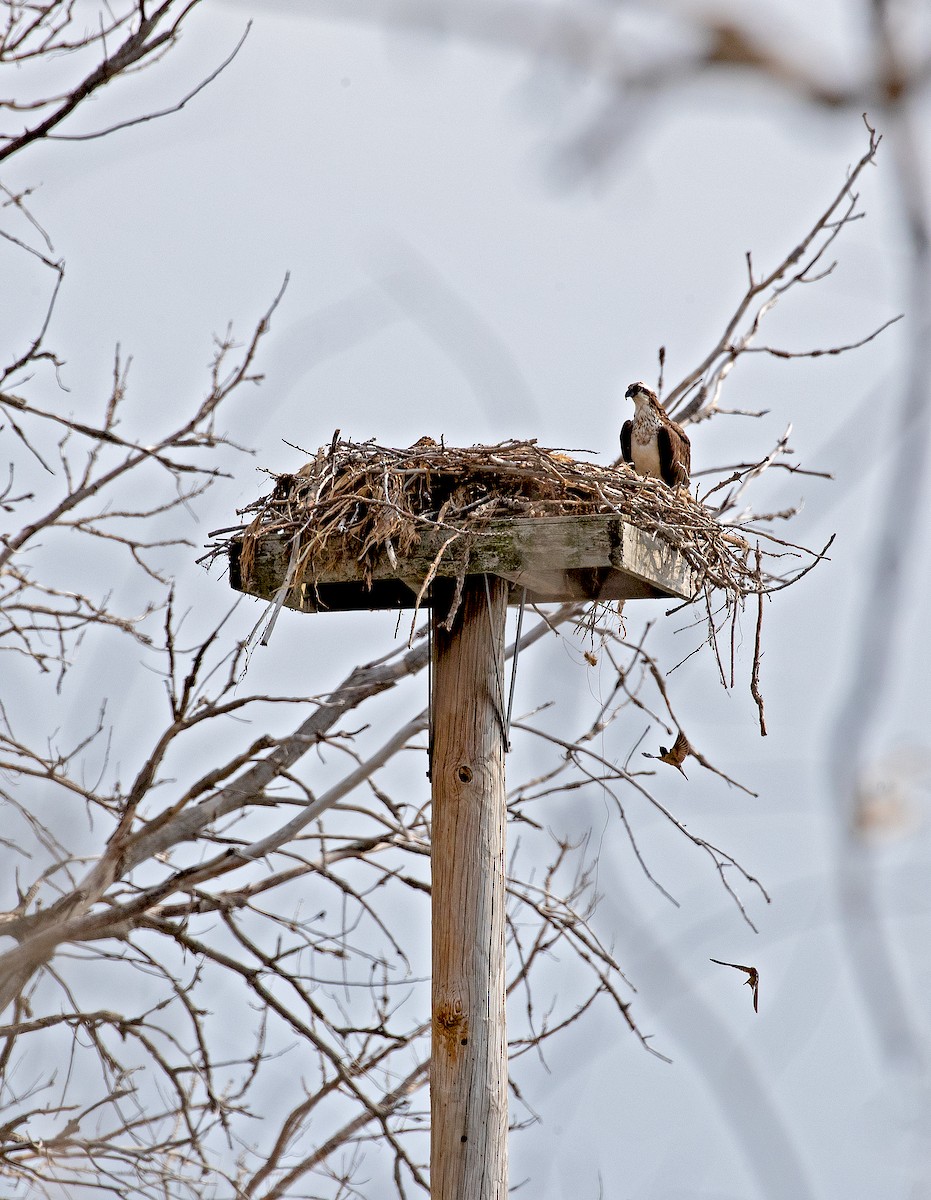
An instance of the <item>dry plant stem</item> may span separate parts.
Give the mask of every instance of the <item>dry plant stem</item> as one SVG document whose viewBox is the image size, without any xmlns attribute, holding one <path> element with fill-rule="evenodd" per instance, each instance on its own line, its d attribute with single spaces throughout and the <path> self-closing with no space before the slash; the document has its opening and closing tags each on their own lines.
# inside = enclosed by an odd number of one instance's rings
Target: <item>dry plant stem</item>
<svg viewBox="0 0 931 1200">
<path fill-rule="evenodd" d="M 358 1117 L 346 1123 L 296 1166 L 289 1169 L 271 1189 L 261 1193 L 262 1200 L 275 1200 L 288 1194 L 288 1190 L 306 1175 L 355 1140 L 358 1134 L 376 1118 L 377 1114 L 370 1110 L 363 1110 Z M 429 1076 L 429 1060 L 417 1064 L 400 1083 L 383 1097 L 378 1106 L 379 1112 L 385 1114 L 393 1112 L 415 1092 L 425 1084 Z M 262 1182 L 270 1166 L 277 1164 L 273 1158 L 242 1191 L 245 1197 L 258 1196 L 257 1185 Z"/>
<path fill-rule="evenodd" d="M 710 616 L 712 592 L 722 600 L 730 617 L 761 585 L 768 590 L 798 578 L 802 569 L 778 570 L 776 556 L 766 555 L 766 569 L 757 576 L 749 560 L 750 544 L 732 527 L 722 527 L 715 512 L 653 479 L 643 479 L 627 468 L 617 469 L 579 461 L 565 452 L 539 447 L 532 441 L 509 441 L 490 446 L 448 447 L 424 440 L 407 449 L 342 441 L 336 436 L 297 473 L 277 476 L 275 490 L 241 511 L 252 519 L 242 527 L 218 531 L 206 557 L 232 556 L 242 588 L 249 589 L 257 548 L 268 538 L 290 544 L 290 561 L 276 604 L 282 603 L 286 592 L 301 588 L 315 591 L 332 561 L 358 560 L 369 585 L 382 554 L 397 568 L 397 555 L 407 555 L 427 530 L 439 531 L 443 539 L 419 587 L 416 604 L 420 605 L 443 560 L 456 568 L 461 587 L 470 545 L 495 531 L 488 523 L 496 518 L 527 518 L 611 513 L 678 550 L 701 582 L 709 618 L 709 640 L 715 644 L 714 622 Z M 784 439 L 768 458 L 739 478 L 724 507 L 730 507 L 755 475 L 785 451 Z"/>
<path fill-rule="evenodd" d="M 135 868 L 205 834 L 219 820 L 263 801 L 272 785 L 293 768 L 308 751 L 319 744 L 346 713 L 427 665 L 427 647 L 423 644 L 392 662 L 359 667 L 289 736 L 281 739 L 260 739 L 233 762 L 193 784 L 176 804 L 134 829 L 132 819 L 152 785 L 171 743 L 198 723 L 246 708 L 263 697 L 239 697 L 233 702 L 199 705 L 193 717 L 186 710 L 195 698 L 196 670 L 187 676 L 180 694 L 171 700 L 176 719 L 158 741 L 121 806 L 123 814 L 104 855 L 71 894 L 35 913 L 0 914 L 0 930 L 22 942 L 20 948 L 0 957 L 0 1007 L 10 1002 L 2 974 L 40 965 L 61 941 L 80 941 L 128 929 L 152 904 L 162 903 L 173 892 L 191 888 L 260 858 L 283 846 L 366 779 L 427 726 L 424 712 L 398 730 L 376 753 L 278 829 L 259 841 L 226 850 L 215 858 L 170 876 L 157 888 L 92 917 L 91 910 L 114 882 Z M 523 636 L 521 646 L 528 648 L 549 629 L 543 623 Z M 551 621 L 567 620 L 576 609 L 566 605 Z M 238 771 L 241 765 L 247 766 L 230 784 L 216 786 Z M 232 670 L 228 688 L 233 689 L 239 672 Z"/>
<path fill-rule="evenodd" d="M 666 408 L 682 424 L 706 419 L 715 410 L 724 380 L 740 356 L 749 351 L 766 315 L 789 288 L 805 283 L 816 282 L 834 268 L 829 267 L 818 276 L 814 273 L 826 251 L 843 229 L 860 216 L 855 210 L 859 198 L 853 187 L 866 167 L 874 162 L 881 138 L 864 118 L 869 137 L 868 148 L 854 167 L 832 202 L 796 247 L 769 273 L 757 278 L 748 254 L 749 287 L 728 322 L 716 346 L 671 390 L 666 399 Z M 893 322 L 887 321 L 869 335 L 847 346 L 792 353 L 765 348 L 767 353 L 784 357 L 817 357 L 827 353 L 839 353 L 865 345 Z M 760 304 L 743 334 L 737 331 L 759 299 Z M 697 386 L 696 394 L 686 402 L 687 395 Z"/>
<path fill-rule="evenodd" d="M 182 945 L 199 959 L 238 974 L 267 1009 L 315 1045 L 325 1061 L 335 1065 L 332 1053 L 339 1055 L 338 1044 L 314 1032 L 305 1021 L 295 1020 L 248 966 L 183 932 L 198 913 L 222 913 L 226 922 L 255 913 L 253 906 L 258 897 L 302 875 L 343 885 L 333 872 L 340 863 L 377 862 L 377 857 L 402 847 L 422 858 L 426 843 L 411 840 L 411 833 L 401 826 L 394 835 L 385 832 L 374 839 L 360 840 L 354 849 L 350 844 L 327 851 L 326 860 L 312 859 L 301 865 L 297 846 L 313 826 L 312 822 L 282 841 L 280 848 L 293 863 L 287 870 L 270 869 L 275 851 L 270 845 L 237 842 L 212 862 L 203 862 L 186 869 L 168 872 L 163 886 L 141 890 L 129 897 L 116 897 L 99 911 L 58 929 L 58 935 L 82 940 L 91 949 L 105 945 L 105 938 L 134 940 L 136 930 L 152 929 Z M 561 899 L 556 881 L 539 900 L 516 878 L 509 885 L 510 894 L 523 900 L 538 921 L 551 928 L 553 933 L 543 938 L 534 935 L 536 950 L 531 947 L 521 957 L 525 974 L 546 957 L 544 949 L 564 939 L 578 957 L 593 973 L 593 991 L 579 999 L 568 1014 L 516 1039 L 516 1046 L 538 1046 L 541 1039 L 571 1024 L 594 1003 L 598 996 L 609 997 L 630 1027 L 643 1037 L 634 1024 L 628 1005 L 610 979 L 618 967 L 586 930 L 588 906 L 576 909 L 563 891 Z M 340 690 L 320 705 L 313 717 L 337 720 L 339 715 L 384 686 L 423 664 L 422 648 L 354 672 Z M 166 830 L 184 818 L 186 805 L 166 807 L 164 821 L 156 815 L 149 828 L 142 824 L 138 839 L 133 836 L 125 847 L 124 878 L 130 861 L 154 861 L 153 850 Z M 172 711 L 175 720 L 183 722 L 194 696 L 201 696 L 195 672 L 183 665 L 176 650 L 170 649 L 174 664 L 172 673 L 178 680 Z M 225 878 L 224 866 L 230 871 L 257 865 L 255 852 L 261 849 L 267 853 L 262 862 L 263 881 L 249 884 L 244 879 L 238 888 L 228 886 L 226 891 L 210 892 L 202 890 Z M 216 769 L 186 790 L 189 805 L 196 808 L 213 794 L 210 789 L 226 790 L 227 769 Z M 360 1106 L 359 1115 L 348 1123 L 346 1128 L 383 1128 L 377 1117 L 382 1100 L 363 1102 L 356 1089 L 349 1088 Z M 278 962 L 261 952 L 254 938 L 241 936 L 238 927 L 230 926 L 247 957 L 260 960 L 264 972 L 272 972 L 284 982 Z M 551 624 L 576 616 L 579 610 L 568 605 L 554 618 L 542 623 L 521 640 L 525 647 L 548 631 Z M 309 1172 L 334 1153 L 338 1145 L 331 1141 L 322 1146 L 316 1146 L 301 1159 Z M 308 993 L 303 1000 L 318 1022 L 329 1020 Z M 375 920 L 377 913 L 362 894 L 351 890 L 345 895 L 357 895 L 361 910 Z M 416 1178 L 417 1164 L 394 1149 L 408 1177 Z M 210 1083 L 209 1067 L 198 1073 L 204 1080 L 207 1096 L 218 1096 L 217 1087 Z M 299 1105 L 292 1109 L 294 1136 L 298 1136 L 304 1111 Z M 309 740 L 306 729 L 299 747 L 300 752 L 320 743 L 319 736 Z M 268 749 L 264 739 L 256 739 L 250 749 L 260 755 Z M 226 698 L 214 703 L 214 708 L 237 712 Z M 139 774 L 154 784 L 158 775 L 152 768 Z M 382 878 L 403 881 L 403 873 L 388 871 Z M 229 680 L 240 678 L 237 665 L 229 664 Z M 201 836 L 212 837 L 212 825 L 201 826 Z M 206 1029 L 197 1035 L 200 1045 L 207 1047 Z M 246 777 L 259 766 L 246 760 Z M 394 1084 L 381 1092 L 382 1097 L 395 1095 Z M 318 725 L 315 732 L 327 738 L 331 731 Z M 375 754 L 366 762 L 383 761 L 384 755 Z M 60 1142 L 63 1153 L 71 1143 L 65 1138 Z M 17 928 L 21 936 L 29 932 L 21 923 Z M 261 804 L 264 793 L 250 795 Z M 565 861 L 565 850 L 561 850 L 556 862 Z M 240 791 L 240 803 L 251 794 Z M 291 769 L 280 773 L 278 778 L 287 778 Z M 200 1020 L 189 1008 L 190 1020 Z M 411 723 L 409 729 L 422 728 L 421 724 Z M 198 651 L 198 660 L 203 662 L 206 656 Z M 175 638 L 169 636 L 169 645 L 173 647 Z M 28 922 L 32 914 L 22 913 Z M 348 780 L 339 790 L 348 789 Z M 224 1121 L 227 1108 L 221 1107 Z M 385 825 L 384 814 L 378 823 Z"/>
<path fill-rule="evenodd" d="M 760 731 L 762 736 L 767 735 L 764 710 L 764 703 L 759 684 L 759 678 L 761 653 L 764 595 L 761 585 L 758 595 L 758 610 L 755 633 L 754 655 L 750 686 L 751 694 L 757 706 L 759 714 Z M 755 552 L 757 574 L 761 569 L 761 553 L 758 545 Z"/>
<path fill-rule="evenodd" d="M 244 348 L 219 338 L 207 395 L 188 421 L 149 443 L 126 434 L 129 361 L 118 353 L 99 422 L 32 401 L 27 374 L 61 365 L 46 342 L 64 275 L 47 236 L 25 207 L 28 195 L 5 193 L 6 207 L 39 248 L 4 232 L 5 241 L 48 272 L 51 296 L 37 330 L 0 375 L 0 400 L 9 429 L 54 481 L 33 499 L 12 475 L 0 488 L 4 508 L 25 514 L 1 547 L 3 575 L 1 642 L 45 671 L 65 668 L 84 630 L 126 634 L 162 657 L 165 706 L 150 708 L 146 748 L 117 765 L 122 708 L 96 711 L 67 743 L 29 727 L 19 707 L 0 709 L 0 795 L 10 822 L 1 844 L 15 862 L 0 930 L 18 944 L 0 960 L 6 1026 L 0 1027 L 0 1179 L 39 1196 L 101 1187 L 121 1196 L 199 1198 L 206 1188 L 263 1200 L 296 1194 L 361 1195 L 364 1150 L 382 1150 L 396 1195 L 426 1190 L 424 1115 L 408 1105 L 426 1079 L 425 970 L 410 932 L 425 923 L 431 822 L 425 789 L 391 771 L 408 749 L 422 759 L 425 719 L 417 705 L 375 736 L 344 719 L 420 670 L 427 660 L 423 642 L 358 668 L 324 698 L 247 695 L 242 680 L 248 654 L 221 623 L 189 651 L 181 648 L 181 603 L 172 592 L 158 552 L 181 538 L 151 529 L 221 472 L 217 412 L 237 387 L 260 380 L 254 359 L 277 299 Z M 295 530 L 295 576 L 319 533 L 348 521 L 363 562 L 382 547 L 395 558 L 429 524 L 445 530 L 451 555 L 496 512 L 620 512 L 679 547 L 708 584 L 695 608 L 726 682 L 733 679 L 733 633 L 738 609 L 801 578 L 820 558 L 762 530 L 758 553 L 752 524 L 724 527 L 711 511 L 645 481 L 523 442 L 443 453 L 455 469 L 431 508 L 421 503 L 440 470 L 440 454 L 342 442 L 337 434 L 310 470 L 249 510 L 246 520 Z M 587 843 L 552 834 L 564 806 L 606 791 L 648 878 L 668 896 L 637 844 L 629 797 L 650 803 L 706 855 L 743 912 L 733 873 L 759 888 L 752 875 L 690 830 L 648 792 L 652 773 L 635 769 L 591 748 L 616 731 L 629 749 L 625 720 L 680 729 L 666 679 L 642 641 L 620 635 L 615 612 L 593 609 L 584 619 L 619 678 L 614 692 L 573 743 L 515 721 L 540 741 L 534 778 L 515 787 L 507 806 L 517 837 L 507 872 L 511 1056 L 545 1055 L 547 1039 L 605 1004 L 656 1054 L 636 1022 L 621 964 L 595 928 L 597 858 Z M 1 158 L 46 138 L 81 137 L 69 118 L 107 82 L 161 57 L 196 4 L 132 4 L 108 11 L 92 34 L 74 33 L 68 4 L 31 5 L 39 46 L 22 25 L 6 28 L 0 59 L 24 71 L 47 50 L 67 64 L 98 54 L 75 88 L 7 109 L 25 115 L 23 137 L 7 139 Z M 703 370 L 709 410 L 739 353 L 791 354 L 756 344 L 764 315 L 786 287 L 815 280 L 834 237 L 856 216 L 852 189 L 862 161 L 803 252 L 788 256 L 768 295 L 751 272 L 751 296 Z M 32 550 L 58 530 L 124 556 L 156 597 L 142 613 L 127 614 L 33 570 Z M 727 482 L 731 518 L 751 476 L 786 465 L 784 444 Z M 56 819 L 87 806 L 87 844 L 71 850 Z M 212 732 L 249 718 L 254 722 L 224 754 L 202 754 Z M 519 639 L 525 649 L 582 610 L 568 605 Z M 283 702 L 306 706 L 288 733 L 271 722 Z M 758 698 L 761 633 L 759 615 L 751 690 Z M 563 965 L 557 991 L 546 992 L 555 954 Z M 282 1055 L 295 1053 L 273 1086 L 266 1084 Z M 146 501 L 127 505 L 124 480 Z M 166 609 L 160 637 L 150 616 Z"/>
<path fill-rule="evenodd" d="M 665 817 L 694 845 L 704 850 L 712 859 L 722 883 L 735 902 L 745 921 L 756 931 L 756 926 L 750 918 L 741 899 L 729 882 L 727 871 L 734 868 L 749 884 L 754 886 L 769 904 L 770 898 L 761 882 L 740 865 L 732 856 L 693 833 L 648 791 L 636 776 L 616 766 L 593 751 L 561 739 L 552 733 L 515 721 L 512 725 L 560 746 L 565 750 L 567 758 L 577 765 L 586 758 L 597 764 L 605 774 L 589 776 L 590 781 L 604 787 L 622 810 L 619 800 L 607 785 L 608 781 L 626 782 Z M 624 819 L 625 829 L 631 839 L 633 849 L 648 877 L 668 898 L 673 899 L 657 882 L 649 871 L 633 837 L 629 823 Z"/>
<path fill-rule="evenodd" d="M 167 0 L 150 8 L 147 16 L 141 3 L 124 4 L 121 10 L 109 10 L 107 23 L 93 32 L 79 33 L 67 39 L 55 28 L 56 24 L 69 21 L 71 16 L 60 3 L 50 1 L 29 6 L 9 28 L 0 51 L 0 62 L 18 64 L 21 70 L 57 50 L 67 50 L 72 56 L 87 51 L 99 59 L 98 63 L 66 92 L 35 100 L 29 107 L 44 114 L 16 136 L 6 136 L 0 145 L 0 163 L 31 145 L 49 137 L 87 100 L 118 77 L 155 62 L 176 42 L 183 22 L 198 5 L 199 0 Z M 218 69 L 212 72 L 178 104 L 166 109 L 164 113 L 176 111 L 205 86 L 231 61 L 232 55 Z M 119 122 L 96 136 L 163 114 L 153 114 L 127 122 Z M 122 42 L 111 50 L 110 42 L 119 31 L 125 33 Z M 7 102 L 0 106 L 14 109 L 21 107 Z"/>
<path fill-rule="evenodd" d="M 72 531 L 121 549 L 157 583 L 164 581 L 152 558 L 157 550 L 178 543 L 178 538 L 150 539 L 138 535 L 137 522 L 161 516 L 189 503 L 220 472 L 212 465 L 191 459 L 192 451 L 202 455 L 216 450 L 225 440 L 213 430 L 216 411 L 237 389 L 261 380 L 254 366 L 259 347 L 282 296 L 285 284 L 234 359 L 232 339 L 220 341 L 213 363 L 211 386 L 191 417 L 152 444 L 141 446 L 113 434 L 126 398 L 126 373 L 117 356 L 113 374 L 113 386 L 100 427 L 63 422 L 88 446 L 82 458 L 76 450 L 72 459 L 67 441 L 62 443 L 63 482 L 57 500 L 3 539 L 0 552 L 0 649 L 13 648 L 35 660 L 44 669 L 57 668 L 61 678 L 68 665 L 68 636 L 88 626 L 111 626 L 131 633 L 155 610 L 155 602 L 133 616 L 119 616 L 106 601 L 37 582 L 33 568 L 24 561 L 24 555 L 55 530 Z M 126 479 L 135 477 L 151 463 L 166 473 L 172 493 L 165 501 L 120 508 L 107 500 Z M 58 418 L 5 393 L 0 404 L 41 422 Z M 49 647 L 48 632 L 54 633 L 58 650 Z M 104 460 L 103 451 L 110 446 L 116 458 Z M 154 493 L 152 487 L 139 489 L 149 499 Z M 21 432 L 23 443 L 31 448 L 32 440 Z M 141 630 L 134 636 L 150 641 Z"/>
</svg>

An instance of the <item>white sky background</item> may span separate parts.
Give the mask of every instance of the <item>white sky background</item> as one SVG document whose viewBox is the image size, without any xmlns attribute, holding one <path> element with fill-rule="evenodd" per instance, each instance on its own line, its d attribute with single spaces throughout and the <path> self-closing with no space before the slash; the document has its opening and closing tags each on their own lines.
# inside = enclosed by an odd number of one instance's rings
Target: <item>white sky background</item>
<svg viewBox="0 0 931 1200">
<path fill-rule="evenodd" d="M 68 266 L 53 331 L 77 414 L 104 402 L 116 343 L 131 356 L 132 435 L 203 391 L 213 335 L 231 319 L 245 336 L 290 270 L 291 282 L 261 353 L 262 389 L 240 392 L 226 418 L 233 437 L 258 451 L 209 494 L 189 535 L 198 544 L 266 486 L 255 465 L 289 471 L 303 461 L 282 439 L 313 449 L 333 434 L 403 446 L 426 433 L 460 445 L 521 435 L 614 458 L 628 381 L 655 378 L 657 346 L 667 345 L 667 381 L 674 384 L 714 341 L 745 286 L 744 252 L 770 267 L 800 239 L 867 145 L 856 113 L 813 114 L 790 98 L 756 83 L 704 79 L 630 110 L 630 135 L 602 173 L 574 179 L 559 151 L 602 99 L 597 84 L 514 51 L 318 18 L 315 5 L 227 3 L 200 10 L 168 62 L 87 107 L 81 128 L 170 103 L 231 50 L 250 15 L 254 26 L 235 63 L 181 113 L 97 142 L 45 146 L 16 159 L 7 184 L 42 183 L 32 205 Z M 736 855 L 770 890 L 771 907 L 750 899 L 754 936 L 696 853 L 686 855 L 649 813 L 630 813 L 657 873 L 682 904 L 675 910 L 642 881 L 607 809 L 587 803 L 567 823 L 604 838 L 599 927 L 637 988 L 635 1017 L 674 1065 L 651 1059 L 617 1022 L 582 1021 L 548 1051 L 549 1075 L 524 1062 L 523 1089 L 543 1122 L 512 1138 L 512 1185 L 529 1176 L 528 1197 L 635 1197 L 642 1200 L 931 1196 L 931 1160 L 915 1124 L 928 1118 L 927 1079 L 885 1061 L 860 1008 L 836 938 L 824 745 L 851 655 L 880 489 L 895 485 L 895 463 L 859 416 L 872 404 L 880 433 L 891 428 L 907 322 L 845 357 L 786 363 L 759 357 L 736 368 L 725 391 L 725 407 L 772 410 L 765 419 L 720 418 L 693 431 L 693 466 L 762 457 L 790 421 L 801 463 L 835 472 L 835 483 L 780 474 L 762 493 L 775 508 L 806 498 L 791 536 L 813 547 L 838 531 L 830 561 L 767 608 L 762 681 L 771 736 L 761 741 L 747 687 L 754 625 L 747 614 L 739 688 L 724 695 L 709 662 L 694 661 L 673 677 L 682 724 L 710 760 L 761 794 L 755 801 L 699 771 L 657 775 L 656 794 L 693 828 Z M 843 234 L 836 276 L 815 290 L 785 298 L 766 339 L 794 350 L 857 339 L 902 308 L 898 270 L 903 255 L 884 150 L 861 188 L 868 218 Z M 283 613 L 270 647 L 254 655 L 249 689 L 319 693 L 389 645 L 395 620 L 386 614 L 304 617 Z M 907 792 L 907 835 L 881 844 L 890 936 L 911 977 L 917 1019 L 927 1023 L 927 794 L 920 783 Z M 905 599 L 893 687 L 867 756 L 878 761 L 928 744 L 927 531 L 923 529 Z M 771 5 L 772 30 L 853 76 L 862 36 L 842 5 Z M 564 638 L 521 666 L 517 710 L 538 706 L 554 691 L 598 694 L 602 678 Z M 177 567 L 205 627 L 229 600 L 225 581 L 203 576 L 189 555 Z M 45 297 L 32 270 L 7 318 L 28 330 Z M 709 964 L 709 956 L 760 966 L 761 1012 L 755 1016 L 740 974 Z M 641 13 L 624 45 L 634 59 L 657 54 L 656 26 Z M 664 616 L 662 603 L 629 604 L 629 628 Z M 102 655 L 78 664 L 87 677 L 118 678 Z M 663 665 L 681 658 L 683 638 L 662 634 Z M 533 745 L 517 745 L 516 765 L 532 763 Z M 136 681 L 118 681 L 131 712 Z"/>
</svg>

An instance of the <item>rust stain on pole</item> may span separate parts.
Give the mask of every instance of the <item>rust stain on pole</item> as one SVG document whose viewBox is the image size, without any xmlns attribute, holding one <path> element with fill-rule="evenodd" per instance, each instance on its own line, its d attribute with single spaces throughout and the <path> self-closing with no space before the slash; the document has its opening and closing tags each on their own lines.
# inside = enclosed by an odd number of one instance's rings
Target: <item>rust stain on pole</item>
<svg viewBox="0 0 931 1200">
<path fill-rule="evenodd" d="M 458 1059 L 461 1047 L 468 1046 L 468 1021 L 460 1005 L 449 1006 L 441 1004 L 433 1014 L 433 1023 L 434 1037 L 439 1044 L 442 1053 L 453 1063 Z"/>
<path fill-rule="evenodd" d="M 466 579 L 461 607 L 451 633 L 442 630 L 434 619 L 432 882 L 433 925 L 433 1042 L 431 1068 L 431 1194 L 434 1200 L 507 1200 L 507 1046 L 505 1020 L 505 851 L 506 803 L 504 768 L 504 635 L 507 600 L 507 582 L 493 577 L 472 576 Z M 442 604 L 433 609 L 443 619 Z"/>
</svg>

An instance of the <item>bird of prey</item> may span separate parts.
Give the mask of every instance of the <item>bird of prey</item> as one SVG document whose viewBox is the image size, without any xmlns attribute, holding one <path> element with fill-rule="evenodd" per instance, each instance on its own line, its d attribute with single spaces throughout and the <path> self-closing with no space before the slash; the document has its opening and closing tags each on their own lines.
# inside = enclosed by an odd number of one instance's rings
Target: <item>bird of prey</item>
<svg viewBox="0 0 931 1200">
<path fill-rule="evenodd" d="M 625 421 L 620 436 L 623 460 L 632 465 L 639 474 L 660 478 L 670 487 L 687 487 L 689 483 L 690 463 L 690 442 L 683 429 L 666 414 L 655 393 L 639 381 L 628 386 L 625 396 L 634 402 L 635 412 L 633 419 Z"/>
<path fill-rule="evenodd" d="M 754 967 L 741 965 L 714 959 L 709 960 L 718 965 L 725 965 L 742 971 L 746 973 L 748 977 L 743 983 L 751 987 L 753 1000 L 754 1011 L 758 1013 L 759 971 Z"/>
</svg>

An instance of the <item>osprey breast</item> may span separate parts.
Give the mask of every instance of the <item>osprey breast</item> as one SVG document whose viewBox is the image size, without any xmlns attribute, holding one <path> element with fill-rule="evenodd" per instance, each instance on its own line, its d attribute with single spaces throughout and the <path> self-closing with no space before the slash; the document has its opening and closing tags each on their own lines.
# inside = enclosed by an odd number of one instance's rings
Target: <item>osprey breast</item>
<svg viewBox="0 0 931 1200">
<path fill-rule="evenodd" d="M 662 478 L 662 473 L 658 448 L 657 435 L 662 422 L 648 409 L 637 413 L 632 421 L 631 440 L 631 456 L 634 468 L 639 474 Z"/>
</svg>

